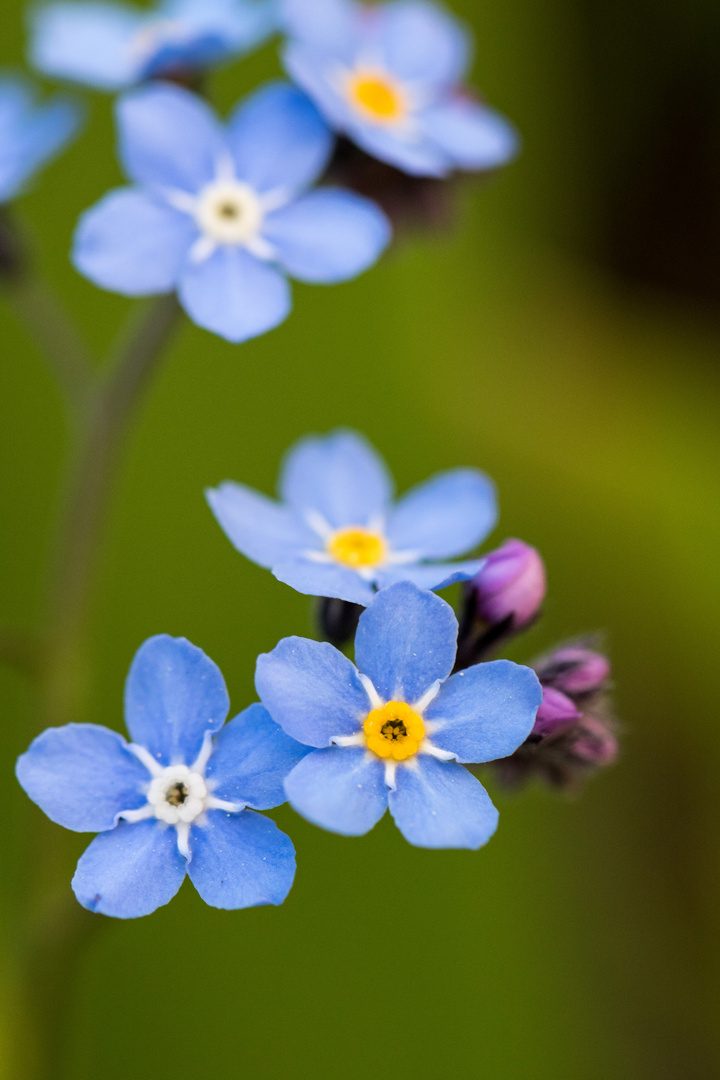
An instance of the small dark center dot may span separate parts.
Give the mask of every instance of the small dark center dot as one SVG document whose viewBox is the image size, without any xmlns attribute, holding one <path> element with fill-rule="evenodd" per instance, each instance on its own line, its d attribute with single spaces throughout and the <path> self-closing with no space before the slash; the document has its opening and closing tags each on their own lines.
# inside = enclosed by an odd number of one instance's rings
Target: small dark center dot
<svg viewBox="0 0 720 1080">
<path fill-rule="evenodd" d="M 381 729 L 382 736 L 391 741 L 398 741 L 407 736 L 407 730 L 402 720 L 394 719 L 385 723 Z"/>
<path fill-rule="evenodd" d="M 183 783 L 177 782 L 168 789 L 165 797 L 168 804 L 175 806 L 183 805 L 189 794 L 188 790 Z"/>
<path fill-rule="evenodd" d="M 218 212 L 220 216 L 226 219 L 233 220 L 239 218 L 240 214 L 240 207 L 235 203 L 229 201 L 220 204 L 218 207 Z"/>
</svg>

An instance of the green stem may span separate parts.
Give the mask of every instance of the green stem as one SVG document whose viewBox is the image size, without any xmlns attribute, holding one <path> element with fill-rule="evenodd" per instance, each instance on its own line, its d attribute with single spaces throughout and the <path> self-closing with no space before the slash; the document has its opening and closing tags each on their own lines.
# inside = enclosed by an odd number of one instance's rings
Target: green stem
<svg viewBox="0 0 720 1080">
<path fill-rule="evenodd" d="M 0 277 L 8 298 L 47 362 L 63 396 L 69 420 L 75 425 L 79 422 L 86 408 L 95 377 L 95 364 L 73 323 L 46 283 L 34 271 L 28 251 L 30 244 L 6 208 L 0 208 Z"/>
<path fill-rule="evenodd" d="M 123 336 L 106 375 L 94 387 L 70 462 L 66 486 L 64 507 L 52 569 L 45 690 L 45 717 L 50 724 L 61 724 L 82 715 L 87 685 L 87 663 L 86 648 L 91 598 L 107 510 L 121 452 L 136 406 L 176 324 L 180 309 L 173 294 L 146 302 Z"/>
</svg>

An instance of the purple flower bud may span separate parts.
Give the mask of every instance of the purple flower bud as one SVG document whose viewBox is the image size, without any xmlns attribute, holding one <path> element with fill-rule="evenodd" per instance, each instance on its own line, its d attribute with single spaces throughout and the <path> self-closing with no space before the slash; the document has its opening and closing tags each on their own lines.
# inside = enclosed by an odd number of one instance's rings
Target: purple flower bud
<svg viewBox="0 0 720 1080">
<path fill-rule="evenodd" d="M 509 539 L 498 549 L 487 556 L 485 564 L 472 581 L 471 586 L 475 594 L 477 615 L 484 621 L 492 625 L 500 623 L 511 617 L 515 628 L 529 624 L 538 613 L 546 592 L 546 580 L 544 564 L 537 550 L 517 539 Z"/>
<path fill-rule="evenodd" d="M 573 695 L 590 693 L 599 690 L 610 676 L 610 661 L 600 653 L 578 646 L 568 646 L 558 650 L 548 657 L 539 667 L 538 673 L 544 684 L 548 684 L 567 694 Z"/>
<path fill-rule="evenodd" d="M 572 754 L 585 765 L 592 767 L 600 767 L 612 764 L 618 753 L 618 742 L 614 734 L 602 720 L 594 717 L 583 717 L 582 722 L 577 726 L 577 730 L 572 741 Z"/>
<path fill-rule="evenodd" d="M 551 687 L 543 686 L 543 700 L 538 710 L 532 734 L 545 737 L 579 719 L 581 715 L 572 700 L 560 691 Z"/>
</svg>

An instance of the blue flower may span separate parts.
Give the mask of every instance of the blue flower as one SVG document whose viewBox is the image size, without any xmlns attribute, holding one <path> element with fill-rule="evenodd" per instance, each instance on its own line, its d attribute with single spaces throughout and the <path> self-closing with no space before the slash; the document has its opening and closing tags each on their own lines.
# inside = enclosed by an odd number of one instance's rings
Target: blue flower
<svg viewBox="0 0 720 1080">
<path fill-rule="evenodd" d="M 470 63 L 470 38 L 464 27 L 441 8 L 424 0 L 399 0 L 370 7 L 348 0 L 284 0 L 284 21 L 291 39 L 283 54 L 286 70 L 316 103 L 330 124 L 372 155 L 408 173 L 423 176 L 443 176 L 456 169 L 485 170 L 504 164 L 516 154 L 518 142 L 514 129 L 502 116 L 471 98 L 459 87 Z"/>
<path fill-rule="evenodd" d="M 353 278 L 374 263 L 390 239 L 390 226 L 376 205 L 354 193 L 328 188 L 306 191 L 322 172 L 332 149 L 332 136 L 311 102 L 288 84 L 270 84 L 239 106 L 225 131 L 207 104 L 189 91 L 157 82 L 126 95 L 117 105 L 121 160 L 135 187 L 112 191 L 80 219 L 73 254 L 75 266 L 96 284 L 133 297 L 176 290 L 187 313 L 198 324 L 236 343 L 271 330 L 287 317 L 292 303 L 285 272 L 305 282 L 330 283 Z"/>
<path fill-rule="evenodd" d="M 147 640 L 135 656 L 126 684 L 125 709 L 131 744 L 114 731 L 92 724 L 73 724 L 44 731 L 17 762 L 17 777 L 27 793 L 55 823 L 77 832 L 99 832 L 79 860 L 72 884 L 77 900 L 88 909 L 119 918 L 145 916 L 172 899 L 187 873 L 203 899 L 211 906 L 232 909 L 283 902 L 293 882 L 295 865 L 293 845 L 271 820 L 255 812 L 284 803 L 283 778 L 307 751 L 280 730 L 260 704 L 253 705 L 223 727 L 230 703 L 220 670 L 203 652 L 184 639 L 160 635 Z"/>
<path fill-rule="evenodd" d="M 29 178 L 64 147 L 78 130 L 83 111 L 74 102 L 57 97 L 44 104 L 36 104 L 31 88 L 22 80 L 4 76 L 0 81 L 0 204 L 15 197 Z"/>
<path fill-rule="evenodd" d="M 39 6 L 31 15 L 30 60 L 36 68 L 47 75 L 71 80 L 109 91 L 119 90 L 151 77 L 203 69 L 228 57 L 248 51 L 272 31 L 275 19 L 274 4 L 268 0 L 161 0 L 152 12 L 126 4 L 93 0 L 70 1 Z"/>
<path fill-rule="evenodd" d="M 451 608 L 440 598 L 403 581 L 381 592 L 360 618 L 355 645 L 356 666 L 330 644 L 295 637 L 283 639 L 271 653 L 259 656 L 255 680 L 259 696 L 275 721 L 293 738 L 316 749 L 296 765 L 284 781 L 288 800 L 299 813 L 320 827 L 349 836 L 367 833 L 389 808 L 398 827 L 410 844 L 431 848 L 478 848 L 489 840 L 497 827 L 498 814 L 481 783 L 460 763 L 482 763 L 508 756 L 529 736 L 543 694 L 534 671 L 504 660 L 480 664 L 450 676 L 455 658 L 458 626 Z"/>
<path fill-rule="evenodd" d="M 456 469 L 441 473 L 411 490 L 392 505 L 392 482 L 383 460 L 360 435 L 342 429 L 323 437 L 313 436 L 302 439 L 290 450 L 282 468 L 279 485 L 281 505 L 241 484 L 228 481 L 206 493 L 215 516 L 235 547 L 250 559 L 272 570 L 275 577 L 303 593 L 337 598 L 367 606 L 377 590 L 400 580 L 410 580 L 422 588 L 435 589 L 472 577 L 484 565 L 482 558 L 456 563 L 446 562 L 478 545 L 495 524 L 497 511 L 493 483 L 476 469 Z"/>
</svg>

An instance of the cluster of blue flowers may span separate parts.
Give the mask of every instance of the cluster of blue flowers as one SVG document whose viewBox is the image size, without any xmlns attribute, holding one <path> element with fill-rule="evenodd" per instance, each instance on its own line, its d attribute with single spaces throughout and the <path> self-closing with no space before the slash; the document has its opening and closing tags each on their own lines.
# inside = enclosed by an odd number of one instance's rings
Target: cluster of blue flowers
<svg viewBox="0 0 720 1080">
<path fill-rule="evenodd" d="M 282 466 L 278 501 L 230 480 L 207 492 L 210 508 L 235 548 L 294 589 L 339 606 L 343 634 L 323 627 L 327 641 L 288 637 L 256 661 L 257 702 L 226 723 L 230 703 L 220 670 L 202 651 L 181 637 L 153 636 L 135 654 L 126 685 L 125 716 L 130 742 L 108 728 L 80 723 L 44 731 L 18 761 L 17 776 L 24 789 L 52 820 L 71 830 L 98 833 L 80 859 L 71 885 L 82 906 L 120 919 L 146 915 L 171 900 L 187 874 L 207 904 L 232 909 L 283 902 L 294 880 L 293 843 L 262 813 L 286 801 L 312 824 L 348 836 L 366 834 L 388 810 L 411 845 L 478 850 L 496 831 L 498 812 L 468 764 L 499 763 L 503 769 L 565 776 L 613 758 L 612 733 L 585 707 L 598 699 L 609 671 L 602 657 L 572 646 L 545 661 L 540 672 L 505 660 L 488 660 L 488 650 L 535 619 L 545 592 L 544 568 L 538 553 L 515 539 L 481 559 L 471 556 L 497 522 L 494 485 L 476 469 L 441 472 L 394 502 L 392 479 L 383 461 L 359 434 L 338 431 L 300 440 Z M 376 201 L 328 183 L 338 139 L 408 177 L 444 178 L 459 170 L 488 170 L 511 160 L 518 142 L 510 124 L 463 89 L 471 45 L 465 27 L 428 0 L 399 0 L 367 6 L 348 0 L 161 0 L 153 12 L 118 3 L 59 0 L 34 10 L 30 59 L 43 74 L 121 94 L 116 103 L 119 157 L 130 184 L 105 195 L 78 223 L 72 255 L 75 268 L 99 286 L 129 296 L 175 293 L 193 322 L 237 344 L 279 326 L 292 308 L 288 279 L 328 284 L 352 279 L 374 264 L 391 240 L 391 222 Z M 77 132 L 81 107 L 62 97 L 40 106 L 24 82 L 0 81 L 0 203 L 8 201 Z M 282 60 L 291 82 L 271 82 L 241 102 L 223 125 L 200 93 L 204 71 L 257 45 L 277 31 L 283 35 Z M 434 591 L 466 581 L 462 630 L 451 607 Z M 354 635 L 354 664 L 340 649 Z"/>
<path fill-rule="evenodd" d="M 332 644 L 291 636 L 257 659 L 256 684 L 259 700 L 224 726 L 229 704 L 222 676 L 210 659 L 187 641 L 160 635 L 144 643 L 133 661 L 126 687 L 125 710 L 130 743 L 103 726 L 74 724 L 44 732 L 18 761 L 17 776 L 28 794 L 53 820 L 70 829 L 100 833 L 81 858 L 72 884 L 78 900 L 89 909 L 125 919 L 149 913 L 172 898 L 187 873 L 207 903 L 228 909 L 283 902 L 291 886 L 295 868 L 292 844 L 261 812 L 288 800 L 297 812 L 323 828 L 353 837 L 370 831 L 388 808 L 403 835 L 415 846 L 479 849 L 495 832 L 498 814 L 482 784 L 463 765 L 508 758 L 531 734 L 542 699 L 541 684 L 532 669 L 502 659 L 455 671 L 458 624 L 451 606 L 423 585 L 439 586 L 474 575 L 486 560 L 445 565 L 432 562 L 475 546 L 495 522 L 495 504 L 491 482 L 473 469 L 441 474 L 390 506 L 390 478 L 379 457 L 359 435 L 343 431 L 302 440 L 288 455 L 281 482 L 284 505 L 229 482 L 209 495 L 222 526 L 241 550 L 302 591 L 363 604 L 355 639 L 355 665 Z"/>
<path fill-rule="evenodd" d="M 326 285 L 354 278 L 375 263 L 391 240 L 391 224 L 378 204 L 326 182 L 338 135 L 346 136 L 367 153 L 413 176 L 446 176 L 456 170 L 487 170 L 511 160 L 518 142 L 510 124 L 461 89 L 470 54 L 468 31 L 445 11 L 425 0 L 398 0 L 370 7 L 346 0 L 161 0 L 152 12 L 110 1 L 60 0 L 36 8 L 31 20 L 30 61 L 42 74 L 105 90 L 123 92 L 117 102 L 118 154 L 132 186 L 108 193 L 80 219 L 73 246 L 73 265 L 98 286 L 130 297 L 174 292 L 192 321 L 236 344 L 264 333 L 283 322 L 292 307 L 288 278 Z M 0 201 L 11 198 L 26 178 L 70 139 L 80 121 L 79 107 L 60 100 L 36 110 L 17 83 L 0 84 Z M 284 35 L 282 60 L 292 82 L 266 85 L 239 104 L 224 127 L 193 87 L 209 67 L 249 51 L 275 32 Z"/>
</svg>

